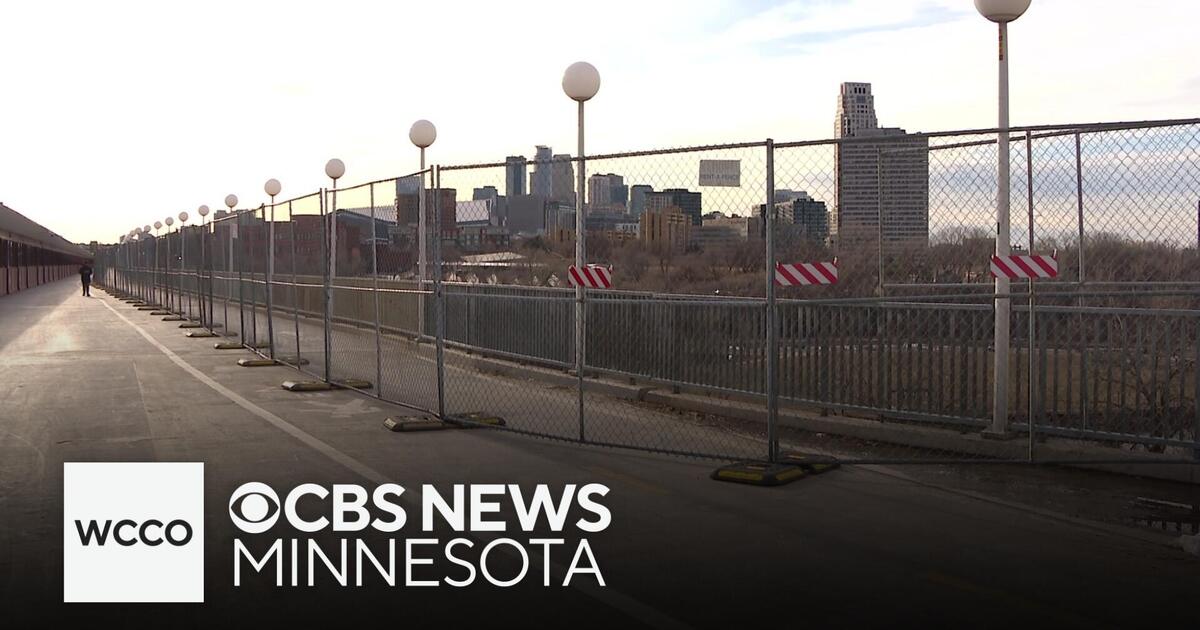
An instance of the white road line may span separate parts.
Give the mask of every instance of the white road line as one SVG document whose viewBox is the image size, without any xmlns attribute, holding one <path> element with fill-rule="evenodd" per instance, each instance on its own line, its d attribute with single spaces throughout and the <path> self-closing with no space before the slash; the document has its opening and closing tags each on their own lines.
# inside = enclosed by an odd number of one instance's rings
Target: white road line
<svg viewBox="0 0 1200 630">
<path fill-rule="evenodd" d="M 187 362 L 156 339 L 149 333 L 112 307 L 107 300 L 100 300 L 105 307 L 120 319 L 130 326 L 174 363 L 198 380 L 239 406 L 264 420 L 351 471 L 376 484 L 393 483 L 387 476 L 290 423 L 217 382 Z M 611 588 L 580 582 L 571 587 L 606 605 L 654 627 L 683 629 L 689 626 L 637 600 Z M 557 572 L 565 574 L 568 568 L 551 560 L 551 565 Z M 530 550 L 531 565 L 536 566 L 540 555 L 535 550 Z M 420 506 L 419 501 L 411 500 L 410 508 Z"/>
</svg>

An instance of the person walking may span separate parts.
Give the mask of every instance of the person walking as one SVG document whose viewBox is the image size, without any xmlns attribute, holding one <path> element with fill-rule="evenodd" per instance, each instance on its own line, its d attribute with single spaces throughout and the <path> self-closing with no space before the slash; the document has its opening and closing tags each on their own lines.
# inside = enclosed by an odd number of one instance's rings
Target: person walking
<svg viewBox="0 0 1200 630">
<path fill-rule="evenodd" d="M 79 269 L 82 287 L 82 295 L 85 296 L 90 297 L 90 287 L 92 279 L 93 271 L 92 267 L 85 262 Z"/>
</svg>

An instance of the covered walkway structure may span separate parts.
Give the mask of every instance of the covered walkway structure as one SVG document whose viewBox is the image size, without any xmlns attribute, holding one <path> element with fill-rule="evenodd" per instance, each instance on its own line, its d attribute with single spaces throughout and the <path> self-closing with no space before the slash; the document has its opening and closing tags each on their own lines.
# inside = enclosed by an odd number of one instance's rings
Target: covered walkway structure
<svg viewBox="0 0 1200 630">
<path fill-rule="evenodd" d="M 92 259 L 92 253 L 68 241 L 61 236 L 33 221 L 16 211 L 0 203 L 0 297 L 73 275 L 78 266 Z"/>
</svg>

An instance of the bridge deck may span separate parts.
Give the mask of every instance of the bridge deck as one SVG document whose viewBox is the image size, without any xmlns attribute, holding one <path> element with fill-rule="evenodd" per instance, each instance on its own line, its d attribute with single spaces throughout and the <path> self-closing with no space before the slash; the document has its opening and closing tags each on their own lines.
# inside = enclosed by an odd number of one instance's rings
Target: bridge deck
<svg viewBox="0 0 1200 630">
<path fill-rule="evenodd" d="M 92 621 L 151 613 L 165 626 L 203 625 L 260 615 L 274 623 L 285 617 L 310 622 L 313 615 L 361 613 L 372 619 L 430 619 L 464 602 L 493 611 L 497 624 L 519 620 L 573 627 L 683 624 L 740 626 L 755 618 L 835 619 L 843 624 L 876 621 L 889 610 L 927 619 L 996 627 L 1031 617 L 1068 627 L 1176 622 L 1195 593 L 1195 562 L 1176 550 L 1136 537 L 912 483 L 887 470 L 855 466 L 769 491 L 708 481 L 711 463 L 570 445 L 491 431 L 452 431 L 415 435 L 386 433 L 382 418 L 404 411 L 352 392 L 288 393 L 278 384 L 298 375 L 287 367 L 248 369 L 234 365 L 242 351 L 216 351 L 209 340 L 187 339 L 178 328 L 95 291 L 93 299 L 79 296 L 76 282 L 58 282 L 0 299 L 0 610 L 42 610 Z M 234 487 L 254 479 L 283 489 L 302 482 L 375 484 L 384 478 L 415 489 L 420 483 L 603 483 L 611 487 L 612 528 L 590 538 L 609 587 L 601 590 L 532 586 L 470 590 L 468 601 L 455 589 L 362 588 L 321 591 L 231 586 L 231 539 L 236 535 L 223 510 Z M 205 608 L 63 607 L 60 603 L 62 462 L 67 461 L 205 461 L 208 526 Z M 546 405 L 546 392 L 514 388 L 511 399 L 527 405 Z M 722 613 L 712 614 L 714 593 L 720 593 Z"/>
</svg>

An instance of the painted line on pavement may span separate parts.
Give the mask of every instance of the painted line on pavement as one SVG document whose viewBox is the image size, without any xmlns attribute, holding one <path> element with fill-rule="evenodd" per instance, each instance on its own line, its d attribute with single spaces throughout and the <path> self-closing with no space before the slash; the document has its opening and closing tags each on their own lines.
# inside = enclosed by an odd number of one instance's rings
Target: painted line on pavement
<svg viewBox="0 0 1200 630">
<path fill-rule="evenodd" d="M 130 326 L 174 363 L 198 380 L 239 406 L 293 437 L 351 471 L 376 484 L 393 483 L 387 476 L 290 423 L 217 382 L 187 362 L 156 339 L 149 333 L 112 307 L 107 300 L 102 300 L 103 305 L 116 316 Z M 654 627 L 663 628 L 688 628 L 689 626 L 644 603 L 613 589 L 589 583 L 579 583 L 570 587 L 608 606 Z M 565 574 L 567 567 L 551 560 L 551 566 Z M 529 551 L 531 559 L 540 556 L 536 551 Z M 420 506 L 417 501 L 410 500 L 410 507 Z"/>
</svg>

